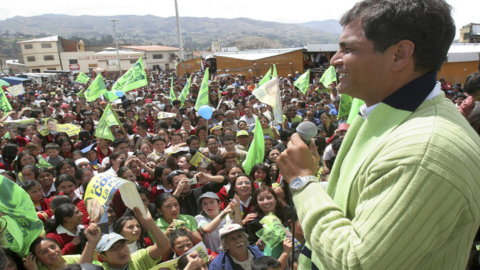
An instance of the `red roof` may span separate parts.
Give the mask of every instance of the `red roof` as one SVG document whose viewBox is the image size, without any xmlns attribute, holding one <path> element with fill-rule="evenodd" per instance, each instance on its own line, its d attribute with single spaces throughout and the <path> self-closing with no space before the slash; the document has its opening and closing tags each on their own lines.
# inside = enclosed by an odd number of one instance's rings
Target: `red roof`
<svg viewBox="0 0 480 270">
<path fill-rule="evenodd" d="M 147 51 L 164 51 L 179 50 L 179 48 L 175 47 L 161 46 L 155 45 L 151 45 L 153 46 L 120 46 L 123 48 L 138 50 Z"/>
</svg>

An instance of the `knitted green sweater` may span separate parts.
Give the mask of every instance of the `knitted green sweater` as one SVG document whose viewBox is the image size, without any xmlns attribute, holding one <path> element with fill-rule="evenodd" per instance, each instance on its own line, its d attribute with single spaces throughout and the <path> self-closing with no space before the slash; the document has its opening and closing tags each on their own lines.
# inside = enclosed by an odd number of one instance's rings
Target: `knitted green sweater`
<svg viewBox="0 0 480 270">
<path fill-rule="evenodd" d="M 473 239 L 480 224 L 480 138 L 450 101 L 442 94 L 422 103 L 414 112 L 396 109 L 381 102 L 365 120 L 361 116 L 357 116 L 349 129 L 336 159 L 326 193 L 318 183 L 313 183 L 294 195 L 294 200 L 309 249 L 305 250 L 300 258 L 300 269 L 388 269 L 465 269 Z M 315 264 L 311 265 L 308 256 Z"/>
</svg>

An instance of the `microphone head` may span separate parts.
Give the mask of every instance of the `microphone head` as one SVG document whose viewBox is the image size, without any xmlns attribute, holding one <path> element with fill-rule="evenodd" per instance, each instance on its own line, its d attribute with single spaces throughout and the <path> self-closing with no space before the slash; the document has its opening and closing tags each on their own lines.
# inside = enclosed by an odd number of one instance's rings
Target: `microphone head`
<svg viewBox="0 0 480 270">
<path fill-rule="evenodd" d="M 310 122 L 302 122 L 297 126 L 296 131 L 305 143 L 308 145 L 313 137 L 317 135 L 317 127 L 314 123 Z"/>
</svg>

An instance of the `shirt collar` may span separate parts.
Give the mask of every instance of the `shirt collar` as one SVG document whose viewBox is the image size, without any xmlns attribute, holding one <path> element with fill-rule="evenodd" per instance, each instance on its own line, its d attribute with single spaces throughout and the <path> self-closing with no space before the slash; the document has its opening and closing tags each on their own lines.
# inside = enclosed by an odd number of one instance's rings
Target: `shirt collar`
<svg viewBox="0 0 480 270">
<path fill-rule="evenodd" d="M 51 187 L 47 194 L 44 193 L 44 197 L 46 198 L 50 196 L 53 192 L 53 195 L 56 191 L 55 185 L 52 183 Z"/>
<path fill-rule="evenodd" d="M 61 225 L 57 226 L 56 230 L 58 234 L 66 234 L 73 237 L 78 236 L 81 230 L 82 229 L 86 227 L 83 225 L 79 225 L 77 226 L 77 230 L 76 234 L 71 233 L 71 232 L 66 229 Z"/>
<path fill-rule="evenodd" d="M 429 73 L 418 78 L 404 86 L 398 90 L 388 97 L 382 102 L 397 109 L 412 111 L 412 112 L 418 108 L 423 101 L 431 99 L 442 93 L 441 88 L 440 82 L 435 82 L 436 73 Z M 368 107 L 365 104 L 361 106 L 359 114 L 365 119 L 366 119 L 379 103 L 378 103 Z M 414 96 L 419 98 L 411 98 Z"/>
<path fill-rule="evenodd" d="M 240 201 L 241 205 L 245 207 L 245 208 L 249 208 L 248 207 L 252 198 L 251 196 L 250 196 L 245 203 L 241 200 Z"/>
</svg>

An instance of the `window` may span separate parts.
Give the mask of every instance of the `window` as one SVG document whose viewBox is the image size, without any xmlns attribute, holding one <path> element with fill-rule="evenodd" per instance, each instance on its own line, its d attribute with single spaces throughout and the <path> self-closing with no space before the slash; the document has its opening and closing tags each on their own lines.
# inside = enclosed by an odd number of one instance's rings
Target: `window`
<svg viewBox="0 0 480 270">
<path fill-rule="evenodd" d="M 98 64 L 88 64 L 89 69 L 90 68 L 94 68 L 98 67 Z"/>
<path fill-rule="evenodd" d="M 52 44 L 50 43 L 41 43 L 41 48 L 52 48 Z"/>
<path fill-rule="evenodd" d="M 76 59 L 69 59 L 69 64 L 78 64 L 78 60 Z"/>
<path fill-rule="evenodd" d="M 55 68 L 47 68 L 47 70 L 58 70 Z"/>
<path fill-rule="evenodd" d="M 52 55 L 44 55 L 44 61 L 50 61 L 54 60 L 54 56 Z"/>
<path fill-rule="evenodd" d="M 24 47 L 26 49 L 33 49 L 33 44 L 25 44 Z"/>
<path fill-rule="evenodd" d="M 176 55 L 174 54 L 170 54 L 170 58 L 175 59 L 176 57 Z"/>
<path fill-rule="evenodd" d="M 27 59 L 28 62 L 35 62 L 36 60 L 35 61 L 35 56 L 28 56 Z"/>
<path fill-rule="evenodd" d="M 137 61 L 138 60 L 130 60 L 130 64 L 135 64 Z"/>
<path fill-rule="evenodd" d="M 163 54 L 153 54 L 153 59 L 163 59 Z"/>
<path fill-rule="evenodd" d="M 35 73 L 40 73 L 40 69 L 32 69 L 32 72 Z"/>
</svg>

